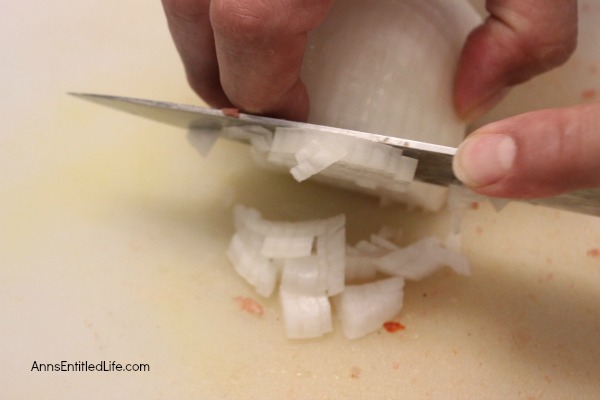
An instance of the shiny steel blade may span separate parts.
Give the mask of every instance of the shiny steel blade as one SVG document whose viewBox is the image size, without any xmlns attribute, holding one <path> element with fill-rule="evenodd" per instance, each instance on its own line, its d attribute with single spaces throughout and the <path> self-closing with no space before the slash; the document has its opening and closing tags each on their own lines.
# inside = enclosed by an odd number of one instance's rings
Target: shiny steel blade
<svg viewBox="0 0 600 400">
<path fill-rule="evenodd" d="M 79 93 L 70 94 L 105 106 L 170 125 L 188 129 L 218 129 L 230 126 L 258 125 L 273 131 L 279 127 L 294 127 L 334 133 L 368 140 L 374 142 L 383 143 L 402 148 L 404 155 L 419 160 L 415 178 L 419 180 L 446 186 L 453 183 L 458 183 L 451 169 L 452 158 L 456 151 L 455 148 L 443 146 L 411 140 L 325 126 L 304 123 L 240 113 L 238 118 L 225 115 L 223 111 L 204 107 L 167 102 L 106 95 Z M 240 140 L 239 136 L 229 138 L 225 135 L 219 136 L 235 140 Z"/>
<path fill-rule="evenodd" d="M 222 128 L 232 126 L 258 125 L 273 131 L 279 127 L 290 127 L 301 128 L 344 135 L 402 148 L 404 155 L 418 160 L 418 164 L 415 179 L 444 186 L 460 183 L 454 175 L 452 169 L 452 158 L 456 152 L 456 148 L 438 145 L 412 140 L 332 127 L 297 122 L 241 113 L 234 116 L 221 110 L 198 106 L 109 95 L 82 93 L 70 93 L 71 95 L 118 110 L 184 129 L 201 129 L 218 131 Z M 587 189 L 553 197 L 525 201 L 537 204 L 600 216 L 600 189 Z M 240 140 L 239 136 L 227 137 L 226 133 L 218 136 L 234 140 Z"/>
</svg>

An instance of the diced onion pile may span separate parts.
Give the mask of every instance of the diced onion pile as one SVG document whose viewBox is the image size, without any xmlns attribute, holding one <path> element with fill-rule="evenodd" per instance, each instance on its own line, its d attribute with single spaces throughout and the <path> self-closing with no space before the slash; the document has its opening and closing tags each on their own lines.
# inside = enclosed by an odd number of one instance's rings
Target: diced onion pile
<svg viewBox="0 0 600 400">
<path fill-rule="evenodd" d="M 404 280 L 421 280 L 447 265 L 460 274 L 469 274 L 469 266 L 466 257 L 445 247 L 441 241 L 436 239 L 425 239 L 403 248 L 392 242 L 389 230 L 371 236 L 370 240 L 360 242 L 354 246 L 347 245 L 345 238 L 345 217 L 341 215 L 326 219 L 297 222 L 279 222 L 265 220 L 258 211 L 238 204 L 234 209 L 234 220 L 236 231 L 228 247 L 227 255 L 238 274 L 254 287 L 257 293 L 268 298 L 278 289 L 286 335 L 295 339 L 319 337 L 332 330 L 332 299 L 341 322 L 343 332 L 350 339 L 358 338 L 377 330 L 386 322 L 398 314 L 402 308 Z"/>
</svg>

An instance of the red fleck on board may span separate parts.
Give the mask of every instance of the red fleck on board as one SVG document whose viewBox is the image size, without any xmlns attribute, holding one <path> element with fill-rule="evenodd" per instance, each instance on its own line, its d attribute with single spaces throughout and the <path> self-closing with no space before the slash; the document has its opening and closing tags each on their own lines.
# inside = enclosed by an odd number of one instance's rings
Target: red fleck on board
<svg viewBox="0 0 600 400">
<path fill-rule="evenodd" d="M 253 315 L 262 316 L 264 312 L 262 305 L 250 298 L 246 297 L 239 296 L 234 298 L 234 299 L 238 304 L 241 310 Z"/>
<path fill-rule="evenodd" d="M 587 256 L 591 257 L 596 258 L 600 257 L 600 249 L 596 248 L 592 248 L 587 251 Z"/>
<path fill-rule="evenodd" d="M 389 321 L 384 323 L 383 326 L 386 331 L 390 333 L 394 333 L 405 329 L 405 326 L 398 322 Z"/>
</svg>

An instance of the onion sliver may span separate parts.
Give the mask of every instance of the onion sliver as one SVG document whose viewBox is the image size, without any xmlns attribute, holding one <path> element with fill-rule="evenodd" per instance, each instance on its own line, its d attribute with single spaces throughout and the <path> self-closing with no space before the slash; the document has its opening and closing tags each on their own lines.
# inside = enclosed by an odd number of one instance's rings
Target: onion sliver
<svg viewBox="0 0 600 400">
<path fill-rule="evenodd" d="M 290 170 L 291 173 L 298 182 L 302 181 L 322 171 L 336 162 L 342 159 L 347 153 L 343 148 L 328 146 L 318 142 L 317 140 L 312 140 L 307 144 L 295 153 L 295 157 L 298 164 Z"/>
<path fill-rule="evenodd" d="M 292 222 L 286 221 L 270 221 L 263 219 L 261 213 L 253 209 L 238 204 L 234 208 L 234 222 L 237 229 L 248 229 L 258 234 L 268 237 L 300 237 L 317 236 L 322 235 L 330 231 L 341 228 L 345 225 L 345 215 L 339 215 L 327 219 Z"/>
<path fill-rule="evenodd" d="M 272 258 L 292 258 L 305 257 L 310 255 L 313 246 L 314 236 L 302 237 L 275 237 L 269 236 L 264 239 L 260 250 L 260 254 L 265 257 Z"/>
<path fill-rule="evenodd" d="M 377 330 L 381 327 L 383 323 L 395 317 L 401 311 L 403 304 L 403 294 L 404 280 L 398 276 L 360 285 L 347 286 L 336 302 L 342 323 L 342 328 L 346 337 L 350 339 L 355 339 Z"/>
<path fill-rule="evenodd" d="M 247 247 L 238 235 L 234 235 L 227 250 L 227 255 L 237 273 L 241 276 L 249 283 L 254 286 L 258 294 L 267 297 L 271 295 L 275 289 L 277 277 L 277 266 L 269 259 L 260 255 L 257 249 Z"/>
<path fill-rule="evenodd" d="M 279 294 L 282 311 L 285 330 L 287 337 L 293 339 L 303 339 L 319 337 L 332 330 L 331 311 L 329 300 L 326 296 L 310 296 L 294 294 L 282 289 Z"/>
<path fill-rule="evenodd" d="M 386 274 L 399 276 L 411 280 L 420 280 L 432 274 L 438 270 L 446 266 L 450 267 L 457 273 L 465 275 L 469 275 L 469 264 L 467 259 L 462 255 L 444 247 L 441 241 L 433 236 L 414 243 L 407 247 L 392 252 L 378 259 L 377 263 L 379 271 Z"/>
<path fill-rule="evenodd" d="M 372 194 L 402 193 L 406 191 L 408 184 L 414 179 L 418 160 L 402 156 L 402 150 L 392 146 L 363 139 L 346 136 L 338 133 L 317 131 L 309 128 L 286 127 L 276 129 L 266 160 L 276 166 L 288 168 L 297 181 L 303 181 L 313 176 L 318 180 L 344 187 L 352 186 L 365 189 Z"/>
</svg>

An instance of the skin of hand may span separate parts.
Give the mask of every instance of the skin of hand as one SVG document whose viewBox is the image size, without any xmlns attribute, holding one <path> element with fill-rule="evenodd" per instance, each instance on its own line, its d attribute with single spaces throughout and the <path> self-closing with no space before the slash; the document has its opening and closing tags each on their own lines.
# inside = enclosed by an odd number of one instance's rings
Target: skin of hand
<svg viewBox="0 0 600 400">
<path fill-rule="evenodd" d="M 308 32 L 316 28 L 325 18 L 334 0 L 162 0 L 171 33 L 183 62 L 190 85 L 209 105 L 220 108 L 233 106 L 248 112 L 295 120 L 305 120 L 308 112 L 308 95 L 299 77 Z M 501 197 L 528 198 L 548 196 L 580 188 L 600 186 L 600 103 L 560 109 L 532 112 L 487 125 L 472 133 L 461 145 L 454 160 L 454 172 L 465 184 L 481 194 Z M 469 119 L 488 111 L 507 93 L 509 87 L 523 82 L 565 62 L 575 49 L 577 38 L 577 0 L 488 0 L 485 4 L 490 15 L 468 38 L 462 53 L 456 77 L 454 95 L 455 108 L 461 117 Z"/>
</svg>

